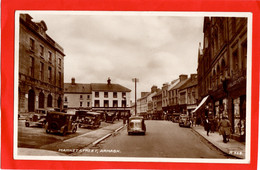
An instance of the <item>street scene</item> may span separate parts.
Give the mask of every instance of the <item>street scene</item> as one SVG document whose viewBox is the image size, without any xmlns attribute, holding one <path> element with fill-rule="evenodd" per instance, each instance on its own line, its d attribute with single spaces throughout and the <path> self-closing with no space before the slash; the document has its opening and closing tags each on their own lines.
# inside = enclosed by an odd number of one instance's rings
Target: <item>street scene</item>
<svg viewBox="0 0 260 170">
<path fill-rule="evenodd" d="M 17 96 L 16 131 L 17 156 L 25 156 L 90 157 L 154 158 L 180 158 L 225 160 L 243 160 L 247 158 L 246 146 L 250 144 L 249 137 L 250 115 L 247 111 L 249 103 L 247 103 L 247 68 L 252 56 L 248 52 L 248 41 L 252 39 L 248 35 L 248 16 L 240 17 L 223 15 L 218 17 L 185 13 L 180 16 L 161 13 L 152 14 L 144 13 L 62 13 L 56 12 L 52 13 L 35 11 L 29 13 L 21 11 L 18 15 L 19 42 L 17 47 L 19 52 L 19 68 Z M 58 19 L 60 24 L 56 24 Z"/>
</svg>

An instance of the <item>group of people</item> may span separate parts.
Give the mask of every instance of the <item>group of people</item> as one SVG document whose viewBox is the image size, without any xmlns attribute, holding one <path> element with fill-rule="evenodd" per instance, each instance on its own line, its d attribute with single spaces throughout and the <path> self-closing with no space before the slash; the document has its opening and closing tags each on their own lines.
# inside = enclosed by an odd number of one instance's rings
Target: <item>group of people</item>
<svg viewBox="0 0 260 170">
<path fill-rule="evenodd" d="M 223 116 L 222 120 L 221 121 L 217 123 L 217 127 L 218 127 L 219 134 L 223 136 L 223 142 L 226 143 L 228 142 L 231 134 L 231 125 L 230 121 L 229 121 L 227 116 Z M 211 131 L 214 132 L 216 127 L 216 119 L 210 120 L 209 120 L 207 116 L 204 122 L 204 127 L 207 133 L 207 136 L 209 136 L 209 132 Z"/>
</svg>

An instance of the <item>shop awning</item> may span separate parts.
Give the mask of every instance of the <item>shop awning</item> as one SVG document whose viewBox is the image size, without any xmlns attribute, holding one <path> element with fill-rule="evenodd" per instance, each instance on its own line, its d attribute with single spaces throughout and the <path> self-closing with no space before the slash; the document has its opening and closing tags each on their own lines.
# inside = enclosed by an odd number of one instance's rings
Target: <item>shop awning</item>
<svg viewBox="0 0 260 170">
<path fill-rule="evenodd" d="M 192 113 L 194 113 L 206 102 L 209 97 L 209 95 L 205 97 L 201 100 L 200 104 L 196 107 L 197 108 L 192 111 Z"/>
</svg>

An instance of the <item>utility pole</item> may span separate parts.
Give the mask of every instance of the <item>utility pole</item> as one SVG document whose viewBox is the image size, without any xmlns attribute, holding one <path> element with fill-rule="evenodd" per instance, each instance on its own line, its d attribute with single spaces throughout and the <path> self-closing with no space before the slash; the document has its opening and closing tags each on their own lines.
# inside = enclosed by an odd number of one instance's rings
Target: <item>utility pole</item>
<svg viewBox="0 0 260 170">
<path fill-rule="evenodd" d="M 135 115 L 137 115 L 137 98 L 136 100 L 137 92 L 137 82 L 139 82 L 139 79 L 135 78 L 133 78 L 132 81 L 135 82 Z"/>
</svg>

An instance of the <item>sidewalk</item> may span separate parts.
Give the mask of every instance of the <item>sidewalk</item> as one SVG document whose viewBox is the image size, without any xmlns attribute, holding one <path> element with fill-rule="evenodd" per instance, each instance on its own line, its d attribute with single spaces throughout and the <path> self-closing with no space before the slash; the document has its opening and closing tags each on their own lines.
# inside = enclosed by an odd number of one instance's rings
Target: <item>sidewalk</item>
<svg viewBox="0 0 260 170">
<path fill-rule="evenodd" d="M 200 135 L 205 139 L 208 140 L 208 141 L 219 149 L 227 154 L 231 155 L 238 158 L 245 159 L 245 144 L 232 139 L 230 139 L 228 143 L 224 143 L 223 140 L 222 136 L 217 132 L 211 133 L 210 132 L 208 137 L 206 132 L 203 126 L 194 126 L 192 127 L 191 127 L 194 131 Z"/>
<path fill-rule="evenodd" d="M 24 148 L 18 148 L 18 155 L 21 156 L 26 156 L 24 155 L 33 156 L 65 156 L 72 153 L 76 150 L 75 146 L 77 146 L 77 148 L 84 148 L 92 144 L 96 144 L 101 141 L 105 139 L 111 135 L 115 132 L 119 131 L 120 129 L 124 127 L 124 126 L 121 120 L 120 121 L 116 121 L 115 123 L 105 127 L 104 128 L 89 132 L 82 135 L 77 136 L 60 142 L 56 142 L 51 144 L 42 146 L 40 149 Z M 52 151 L 46 149 L 51 148 L 52 148 Z"/>
</svg>

